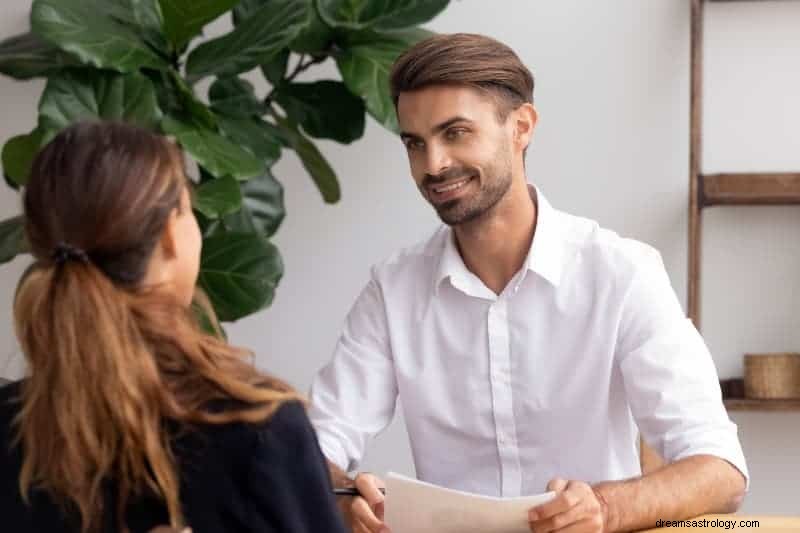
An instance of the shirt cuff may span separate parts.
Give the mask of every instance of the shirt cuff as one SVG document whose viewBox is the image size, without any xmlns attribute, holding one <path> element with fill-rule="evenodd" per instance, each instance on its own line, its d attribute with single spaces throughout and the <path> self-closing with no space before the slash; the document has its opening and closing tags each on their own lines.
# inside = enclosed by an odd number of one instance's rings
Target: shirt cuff
<svg viewBox="0 0 800 533">
<path fill-rule="evenodd" d="M 701 446 L 691 448 L 680 453 L 674 457 L 674 461 L 697 455 L 711 455 L 723 459 L 737 469 L 745 477 L 745 492 L 749 491 L 750 482 L 750 478 L 743 452 L 740 447 L 735 447 L 739 449 L 728 448 L 716 446 Z"/>
</svg>

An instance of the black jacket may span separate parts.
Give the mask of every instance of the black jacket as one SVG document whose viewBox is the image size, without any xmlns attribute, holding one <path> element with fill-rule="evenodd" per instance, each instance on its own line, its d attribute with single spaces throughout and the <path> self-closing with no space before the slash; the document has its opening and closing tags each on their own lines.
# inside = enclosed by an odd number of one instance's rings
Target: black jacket
<svg viewBox="0 0 800 533">
<path fill-rule="evenodd" d="M 216 426 L 210 425 L 184 433 L 173 440 L 173 451 L 179 464 L 181 504 L 186 521 L 195 533 L 259 532 L 304 533 L 309 532 L 344 533 L 332 492 L 329 474 L 312 428 L 302 406 L 297 401 L 283 405 L 269 421 L 256 425 L 237 423 Z M 18 483 L 22 457 L 19 447 L 11 447 L 15 433 L 11 422 L 19 411 L 20 382 L 0 387 L 0 530 L 18 533 L 76 533 L 80 531 L 76 513 L 62 514 L 58 506 L 43 491 L 32 491 L 30 507 L 21 500 Z M 142 497 L 131 502 L 126 511 L 126 522 L 132 533 L 145 532 L 158 525 L 168 524 L 167 508 L 155 497 Z M 108 483 L 105 489 L 104 533 L 118 532 L 114 483 Z"/>
</svg>

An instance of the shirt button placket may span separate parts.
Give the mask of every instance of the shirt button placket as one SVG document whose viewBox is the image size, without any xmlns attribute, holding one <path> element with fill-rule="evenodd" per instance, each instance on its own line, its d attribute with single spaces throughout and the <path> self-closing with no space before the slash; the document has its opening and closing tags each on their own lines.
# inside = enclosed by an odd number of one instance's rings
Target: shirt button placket
<svg viewBox="0 0 800 533">
<path fill-rule="evenodd" d="M 516 432 L 513 414 L 512 395 L 510 379 L 510 339 L 507 315 L 507 301 L 501 297 L 489 307 L 488 318 L 488 326 L 490 355 L 490 376 L 497 442 L 501 469 L 501 492 L 503 496 L 515 496 L 520 494 L 521 476 L 519 459 L 515 436 Z"/>
</svg>

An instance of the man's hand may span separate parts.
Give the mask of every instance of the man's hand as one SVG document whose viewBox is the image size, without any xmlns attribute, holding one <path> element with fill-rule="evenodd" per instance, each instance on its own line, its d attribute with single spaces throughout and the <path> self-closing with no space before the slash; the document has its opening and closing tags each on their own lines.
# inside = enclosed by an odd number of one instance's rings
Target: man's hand
<svg viewBox="0 0 800 533">
<path fill-rule="evenodd" d="M 349 517 L 353 533 L 389 533 L 390 531 L 383 521 L 385 496 L 378 490 L 385 487 L 384 481 L 369 473 L 361 473 L 355 479 L 355 485 L 361 496 L 349 498 L 353 501 L 349 504 Z"/>
<path fill-rule="evenodd" d="M 529 525 L 533 533 L 607 533 L 607 507 L 601 498 L 588 484 L 578 481 L 568 481 L 560 479 L 553 479 L 548 483 L 547 490 L 556 492 L 556 497 L 551 501 L 533 508 L 529 512 Z"/>
</svg>

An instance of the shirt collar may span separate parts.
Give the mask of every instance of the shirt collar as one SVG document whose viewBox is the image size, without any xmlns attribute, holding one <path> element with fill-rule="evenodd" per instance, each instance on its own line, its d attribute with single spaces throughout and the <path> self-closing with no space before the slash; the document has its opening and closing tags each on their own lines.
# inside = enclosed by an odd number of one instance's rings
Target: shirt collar
<svg viewBox="0 0 800 533">
<path fill-rule="evenodd" d="M 567 253 L 567 244 L 566 233 L 569 221 L 564 218 L 561 212 L 552 207 L 548 201 L 537 187 L 529 184 L 529 191 L 537 206 L 537 219 L 535 232 L 529 252 L 526 258 L 524 267 L 538 274 L 555 286 L 559 286 L 566 263 Z"/>
<path fill-rule="evenodd" d="M 538 188 L 529 183 L 529 192 L 537 207 L 537 219 L 534 237 L 522 268 L 536 273 L 555 286 L 559 286 L 564 268 L 565 250 L 565 240 L 559 212 L 553 208 Z M 449 226 L 442 230 L 441 253 L 432 283 L 433 295 L 437 294 L 442 281 L 449 277 L 455 286 L 463 285 L 476 276 L 465 265 L 456 246 L 454 232 Z"/>
</svg>

